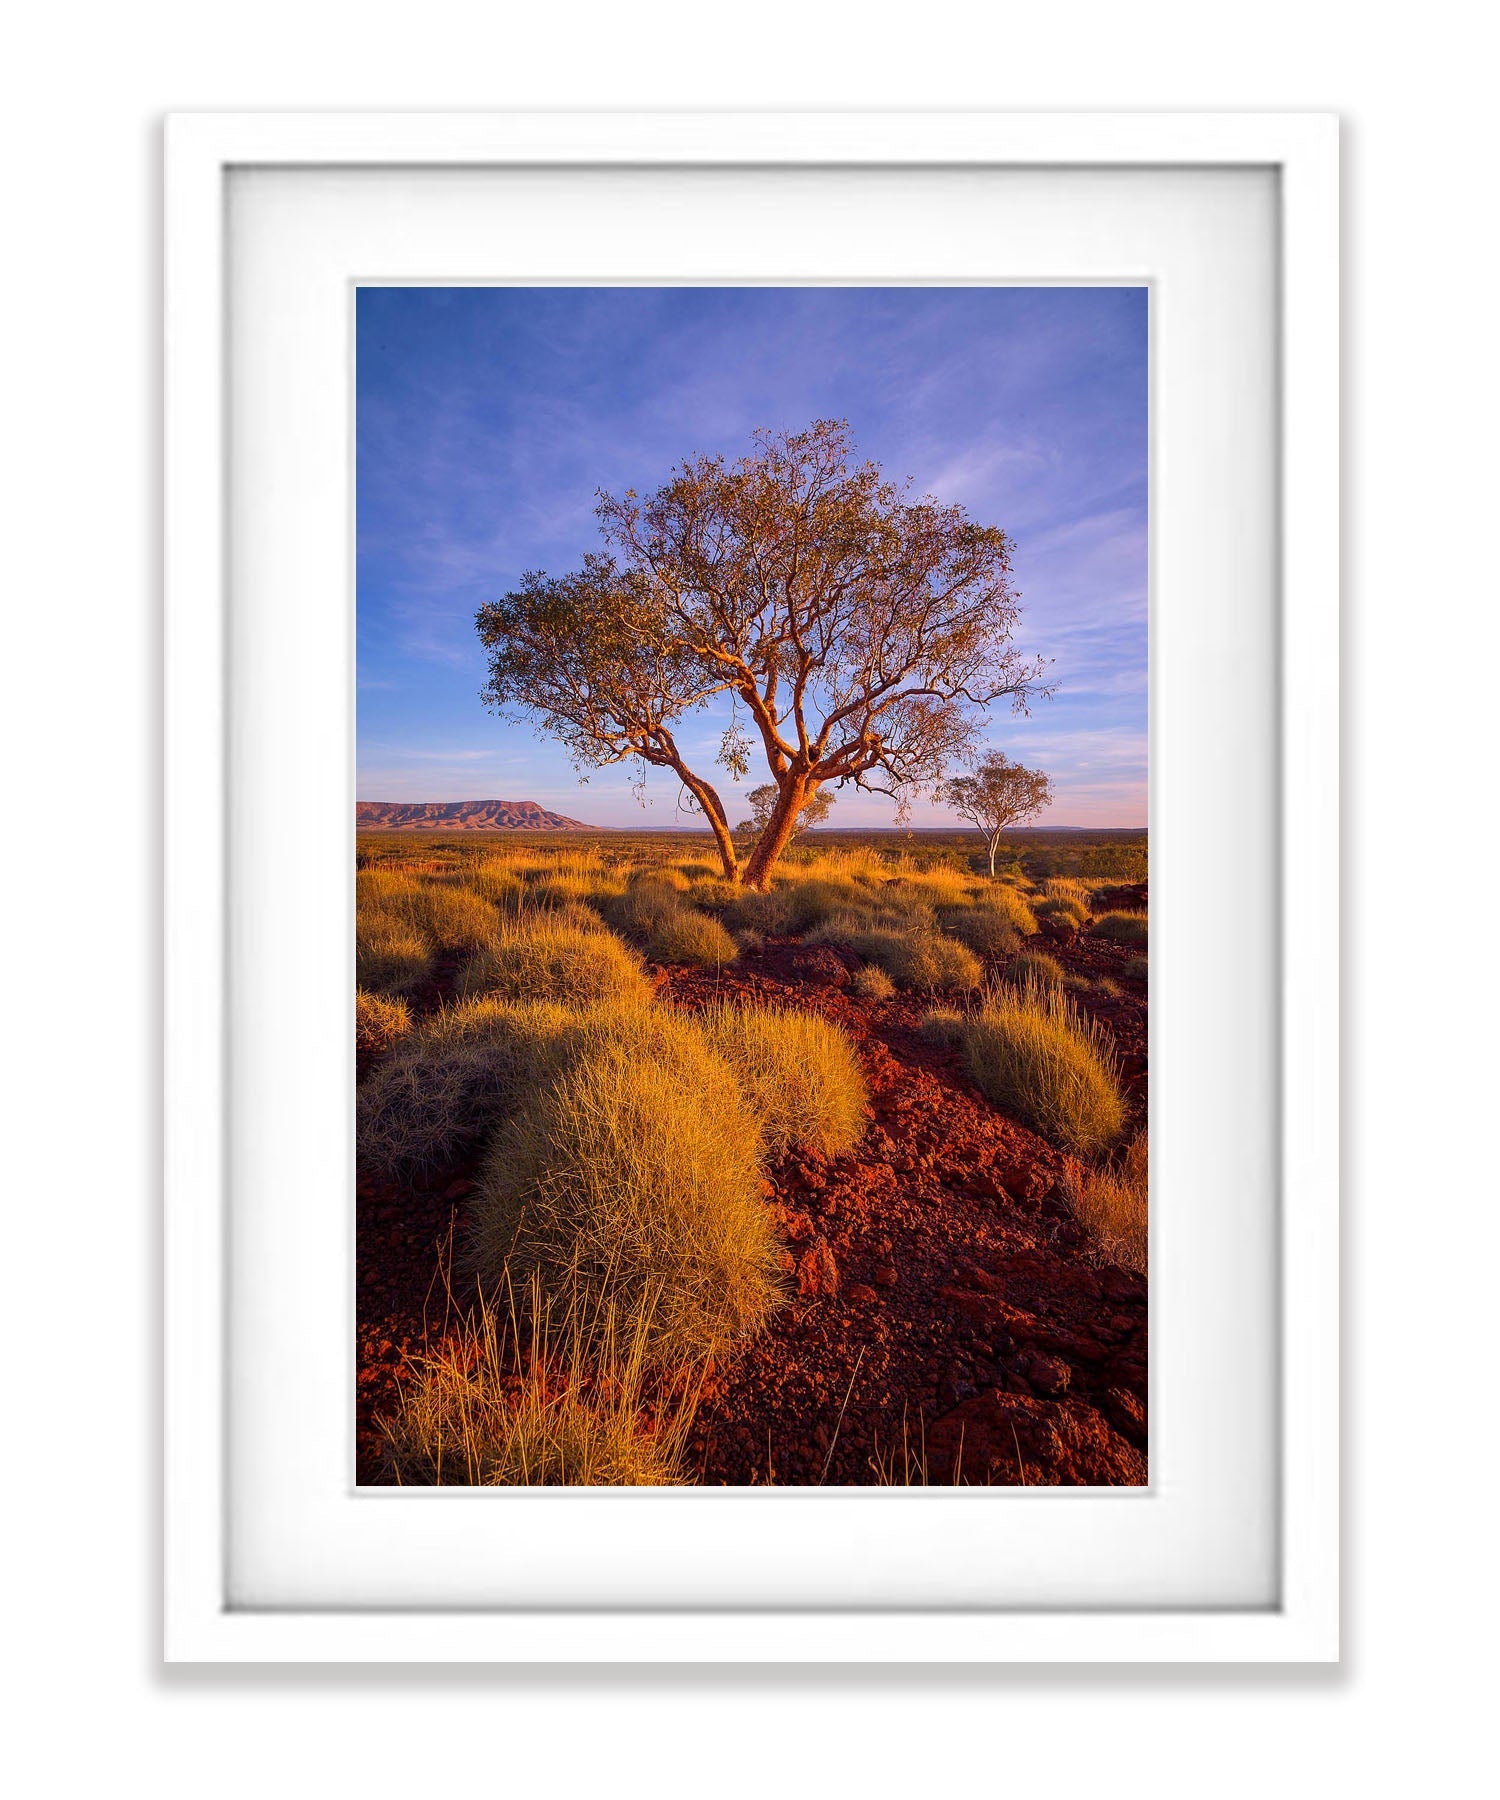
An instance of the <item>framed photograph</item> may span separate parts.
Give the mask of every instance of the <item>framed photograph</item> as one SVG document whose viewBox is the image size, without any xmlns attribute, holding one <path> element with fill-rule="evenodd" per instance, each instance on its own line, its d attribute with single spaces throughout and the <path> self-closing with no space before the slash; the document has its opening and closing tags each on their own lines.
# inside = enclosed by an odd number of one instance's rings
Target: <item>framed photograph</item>
<svg viewBox="0 0 1500 1800">
<path fill-rule="evenodd" d="M 167 1658 L 186 1661 L 1329 1661 L 1338 1657 L 1337 760 L 1337 124 L 1325 115 L 685 114 L 176 115 L 167 136 Z"/>
</svg>

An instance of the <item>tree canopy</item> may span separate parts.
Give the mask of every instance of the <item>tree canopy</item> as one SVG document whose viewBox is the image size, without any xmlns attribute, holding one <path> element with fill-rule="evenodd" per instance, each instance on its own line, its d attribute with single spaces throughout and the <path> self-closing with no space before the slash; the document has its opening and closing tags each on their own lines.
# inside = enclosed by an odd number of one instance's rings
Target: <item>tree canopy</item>
<svg viewBox="0 0 1500 1800">
<path fill-rule="evenodd" d="M 994 875 L 998 847 L 1004 831 L 1034 817 L 1051 803 L 1051 784 L 1047 774 L 1026 768 L 997 750 L 984 755 L 971 773 L 947 779 L 939 787 L 938 798 L 953 811 L 986 835 L 990 874 Z"/>
<path fill-rule="evenodd" d="M 824 787 L 853 786 L 892 795 L 902 816 L 913 791 L 936 783 L 953 761 L 970 752 L 985 709 L 1002 698 L 1024 711 L 1045 666 L 1015 646 L 1020 601 L 1012 583 L 1011 541 L 1001 529 L 891 482 L 871 463 L 857 464 L 846 424 L 820 420 L 797 434 L 757 432 L 754 452 L 733 464 L 721 456 L 691 457 L 652 495 L 599 493 L 597 510 L 604 546 L 569 574 L 526 573 L 516 589 L 479 609 L 476 627 L 490 658 L 484 701 L 507 718 L 527 719 L 562 743 L 581 772 L 630 760 L 673 771 L 713 831 L 727 878 L 762 888 L 808 802 Z M 720 794 L 701 768 L 688 765 L 677 736 L 683 720 L 722 697 L 735 707 L 716 759 L 738 781 L 759 747 L 777 796 L 742 866 Z"/>
</svg>

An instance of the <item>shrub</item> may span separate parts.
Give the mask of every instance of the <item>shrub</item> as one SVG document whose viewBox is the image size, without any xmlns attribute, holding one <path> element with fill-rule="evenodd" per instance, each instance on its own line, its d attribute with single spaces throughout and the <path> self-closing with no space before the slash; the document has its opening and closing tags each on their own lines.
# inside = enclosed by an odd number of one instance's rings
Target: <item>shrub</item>
<svg viewBox="0 0 1500 1800">
<path fill-rule="evenodd" d="M 1098 1155 L 1117 1142 L 1126 1117 L 1112 1044 L 1096 1021 L 1086 1020 L 1061 993 L 1029 985 L 1023 988 L 994 990 L 981 1010 L 966 1022 L 963 1041 L 970 1073 L 988 1099 L 1061 1147 L 1081 1155 Z"/>
<path fill-rule="evenodd" d="M 668 1362 L 711 1357 L 757 1329 L 780 1300 L 779 1253 L 769 1213 L 759 1199 L 759 1135 L 733 1073 L 687 1020 L 643 1012 L 584 1035 L 566 1072 L 533 1093 L 495 1139 L 471 1205 L 472 1244 L 480 1280 L 487 1287 L 534 1278 L 546 1299 L 573 1317 L 613 1318 L 628 1335 L 639 1335 L 652 1360 Z"/>
<path fill-rule="evenodd" d="M 986 905 L 964 911 L 947 912 L 940 916 L 943 930 L 983 958 L 994 959 L 1013 954 L 1020 946 L 1021 938 L 1015 926 L 1005 914 Z"/>
<path fill-rule="evenodd" d="M 853 991 L 862 998 L 879 1001 L 891 998 L 895 992 L 895 986 L 888 974 L 876 964 L 870 963 L 862 966 L 853 977 Z"/>
<path fill-rule="evenodd" d="M 852 1044 L 840 1028 L 812 1014 L 757 1005 L 736 1006 L 720 1003 L 707 1008 L 699 1019 L 710 1046 L 738 1076 L 745 1101 L 759 1125 L 767 1154 L 776 1159 L 796 1144 L 829 1156 L 843 1153 L 857 1144 L 865 1129 L 867 1091 Z"/>
<path fill-rule="evenodd" d="M 1123 965 L 1120 972 L 1124 979 L 1144 983 L 1148 982 L 1148 960 L 1146 956 L 1136 956 L 1128 959 Z"/>
<path fill-rule="evenodd" d="M 433 954 L 425 938 L 397 918 L 378 913 L 362 913 L 356 922 L 356 972 L 358 986 L 362 989 L 395 993 L 417 987 L 431 971 Z"/>
<path fill-rule="evenodd" d="M 1072 1206 L 1076 1215 L 1095 1235 L 1105 1253 L 1114 1261 L 1143 1274 L 1147 1273 L 1148 1247 L 1148 1136 L 1143 1132 L 1132 1140 L 1117 1164 L 1090 1170 L 1085 1176 Z"/>
<path fill-rule="evenodd" d="M 656 1486 L 684 1482 L 683 1451 L 693 1412 L 693 1394 L 669 1404 L 656 1403 L 648 1420 L 643 1364 L 636 1344 L 618 1345 L 610 1338 L 586 1355 L 583 1332 L 550 1330 L 544 1307 L 534 1306 L 530 1350 L 523 1360 L 512 1352 L 521 1340 L 513 1308 L 503 1328 L 494 1307 L 485 1305 L 430 1355 L 411 1358 L 395 1416 L 382 1422 L 388 1462 L 398 1484 L 488 1486 Z"/>
<path fill-rule="evenodd" d="M 1141 913 L 1113 912 L 1101 915 L 1094 923 L 1093 929 L 1102 937 L 1121 944 L 1143 947 L 1148 943 L 1148 915 Z"/>
<path fill-rule="evenodd" d="M 568 922 L 556 922 L 544 914 L 521 918 L 517 923 L 503 928 L 464 966 L 459 985 L 464 997 L 492 996 L 518 1000 L 552 1000 L 578 1005 L 607 1001 L 632 1001 L 645 1004 L 653 990 L 636 954 L 609 933 Z"/>
<path fill-rule="evenodd" d="M 887 881 L 879 893 L 881 903 L 904 911 L 916 909 L 956 909 L 966 907 L 973 902 L 969 886 L 962 875 L 950 870 L 939 869 L 922 872 L 910 872 Z"/>
<path fill-rule="evenodd" d="M 962 1040 L 965 1023 L 964 1016 L 953 1010 L 934 1010 L 925 1014 L 919 1025 L 919 1035 L 928 1043 L 945 1048 L 955 1047 Z"/>
<path fill-rule="evenodd" d="M 1024 952 L 1013 959 L 1003 972 L 1003 980 L 1018 987 L 1030 984 L 1043 989 L 1061 989 L 1065 982 L 1065 971 L 1054 958 L 1042 952 Z"/>
<path fill-rule="evenodd" d="M 363 1058 L 383 1054 L 409 1033 L 412 1024 L 410 1010 L 403 1000 L 360 990 L 356 993 L 355 1016 L 355 1039 L 357 1055 Z"/>
<path fill-rule="evenodd" d="M 829 920 L 841 911 L 864 902 L 868 905 L 868 896 L 850 879 L 814 878 L 794 881 L 775 891 L 785 898 L 791 934 L 799 935 Z"/>
</svg>

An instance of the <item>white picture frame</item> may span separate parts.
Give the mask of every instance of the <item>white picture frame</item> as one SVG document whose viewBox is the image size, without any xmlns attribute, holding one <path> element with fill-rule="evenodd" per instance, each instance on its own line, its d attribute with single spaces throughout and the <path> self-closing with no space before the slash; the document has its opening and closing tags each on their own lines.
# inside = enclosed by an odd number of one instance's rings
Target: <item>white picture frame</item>
<svg viewBox="0 0 1500 1800">
<path fill-rule="evenodd" d="M 1331 1661 L 1338 1655 L 1337 630 L 1338 630 L 1337 123 L 1325 115 L 611 114 L 174 116 L 167 128 L 166 1653 L 171 1661 Z M 226 1129 L 238 1071 L 227 1053 L 232 782 L 245 780 L 244 745 L 232 756 L 225 709 L 236 673 L 231 653 L 228 193 L 242 171 L 785 168 L 1268 170 L 1276 186 L 1279 526 L 1279 1077 L 1266 1131 L 1280 1129 L 1276 1305 L 1264 1321 L 1277 1360 L 1274 1598 L 1265 1604 L 898 1606 L 236 1604 L 232 1581 L 228 1279 L 235 1274 L 228 1177 L 241 1150 Z"/>
</svg>

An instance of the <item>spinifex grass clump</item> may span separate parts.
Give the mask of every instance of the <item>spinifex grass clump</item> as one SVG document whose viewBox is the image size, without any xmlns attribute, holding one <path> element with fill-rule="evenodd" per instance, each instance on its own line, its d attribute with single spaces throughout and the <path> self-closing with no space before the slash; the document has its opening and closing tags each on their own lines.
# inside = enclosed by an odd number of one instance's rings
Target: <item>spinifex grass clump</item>
<svg viewBox="0 0 1500 1800">
<path fill-rule="evenodd" d="M 1021 938 L 1007 911 L 984 905 L 979 905 L 962 911 L 948 910 L 939 915 L 942 930 L 979 956 L 991 960 L 1013 954 L 1020 946 Z"/>
<path fill-rule="evenodd" d="M 856 972 L 852 984 L 853 991 L 861 998 L 878 1001 L 892 998 L 896 991 L 895 986 L 888 974 L 878 966 L 868 962 Z"/>
<path fill-rule="evenodd" d="M 1061 993 L 1031 985 L 993 989 L 982 1009 L 966 1022 L 963 1041 L 970 1073 L 988 1099 L 1059 1146 L 1083 1156 L 1103 1155 L 1119 1138 L 1125 1124 L 1125 1110 L 1111 1041 L 1096 1021 L 1086 1019 Z"/>
<path fill-rule="evenodd" d="M 643 1332 L 622 1339 L 611 1321 L 553 1320 L 545 1302 L 534 1291 L 524 1308 L 482 1304 L 445 1338 L 435 1353 L 411 1359 L 395 1416 L 382 1422 L 390 1471 L 400 1485 L 643 1486 L 683 1483 L 683 1453 L 695 1406 L 691 1382 L 665 1395 L 648 1378 Z"/>
<path fill-rule="evenodd" d="M 357 915 L 361 921 L 379 919 L 393 925 L 399 924 L 436 951 L 471 950 L 491 937 L 499 920 L 494 907 L 476 891 L 436 877 L 419 878 L 378 869 L 361 870 L 356 879 Z"/>
<path fill-rule="evenodd" d="M 1148 1268 L 1148 1140 L 1144 1131 L 1133 1139 L 1117 1162 L 1088 1171 L 1079 1189 L 1073 1207 L 1076 1216 L 1093 1232 L 1105 1254 L 1112 1260 L 1145 1275 Z"/>
<path fill-rule="evenodd" d="M 386 1052 L 411 1031 L 412 1023 L 410 1009 L 403 1000 L 361 990 L 356 993 L 355 1022 L 356 1053 L 362 1058 L 372 1058 Z"/>
<path fill-rule="evenodd" d="M 722 922 L 687 905 L 678 889 L 655 875 L 631 884 L 622 895 L 605 903 L 605 914 L 611 924 L 643 949 L 646 955 L 658 963 L 715 967 L 734 960 L 739 949 Z M 678 876 L 678 881 L 686 888 L 686 878 Z"/>
<path fill-rule="evenodd" d="M 801 1010 L 719 1003 L 698 1016 L 709 1043 L 739 1078 L 744 1099 L 760 1127 L 767 1154 L 775 1159 L 795 1145 L 832 1156 L 849 1150 L 865 1132 L 867 1091 L 851 1042 L 836 1025 Z"/>
<path fill-rule="evenodd" d="M 432 970 L 433 952 L 427 940 L 399 919 L 378 913 L 373 915 L 360 914 L 356 928 L 356 977 L 360 988 L 371 992 L 402 993 L 419 986 Z"/>
<path fill-rule="evenodd" d="M 651 997 L 652 987 L 635 953 L 610 933 L 567 920 L 558 920 L 544 913 L 524 915 L 495 934 L 464 966 L 459 985 L 465 997 L 491 996 L 504 999 L 559 1001 L 577 1006 L 603 1002 L 633 1001 L 642 1005 Z"/>
<path fill-rule="evenodd" d="M 568 1069 L 533 1093 L 496 1136 L 470 1209 L 473 1251 L 481 1284 L 490 1292 L 534 1277 L 549 1302 L 576 1317 L 614 1317 L 627 1332 L 642 1331 L 651 1361 L 682 1362 L 711 1357 L 756 1331 L 780 1300 L 779 1251 L 769 1214 L 759 1198 L 761 1138 L 732 1071 L 689 1020 L 645 1011 L 587 1027 L 574 1043 Z"/>
<path fill-rule="evenodd" d="M 1003 972 L 1003 980 L 1016 987 L 1034 986 L 1040 989 L 1061 990 L 1065 983 L 1065 971 L 1055 959 L 1043 952 L 1024 952 L 1012 959 Z"/>
<path fill-rule="evenodd" d="M 964 1015 L 954 1010 L 940 1009 L 927 1012 L 919 1023 L 919 1034 L 925 1042 L 940 1048 L 953 1048 L 962 1041 L 965 1025 Z"/>
<path fill-rule="evenodd" d="M 1022 936 L 1034 935 L 1038 929 L 1036 916 L 1025 898 L 1014 886 L 998 881 L 987 886 L 977 904 L 981 908 L 996 913 Z"/>
<path fill-rule="evenodd" d="M 865 929 L 858 921 L 836 918 L 809 935 L 807 942 L 833 942 L 848 948 L 885 971 L 900 989 L 924 992 L 963 992 L 979 986 L 983 978 L 983 968 L 977 957 L 964 945 L 921 926 L 908 930 L 887 928 Z"/>
<path fill-rule="evenodd" d="M 1114 942 L 1144 949 L 1148 942 L 1148 917 L 1145 913 L 1123 912 L 1105 913 L 1094 921 L 1093 929 L 1098 935 Z"/>
<path fill-rule="evenodd" d="M 368 1173 L 429 1173 L 447 1167 L 491 1130 L 543 1078 L 562 1064 L 578 1015 L 557 1004 L 521 1004 L 482 999 L 440 1014 L 404 1042 L 361 1083 L 356 1103 L 356 1145 L 360 1169 Z"/>
</svg>

